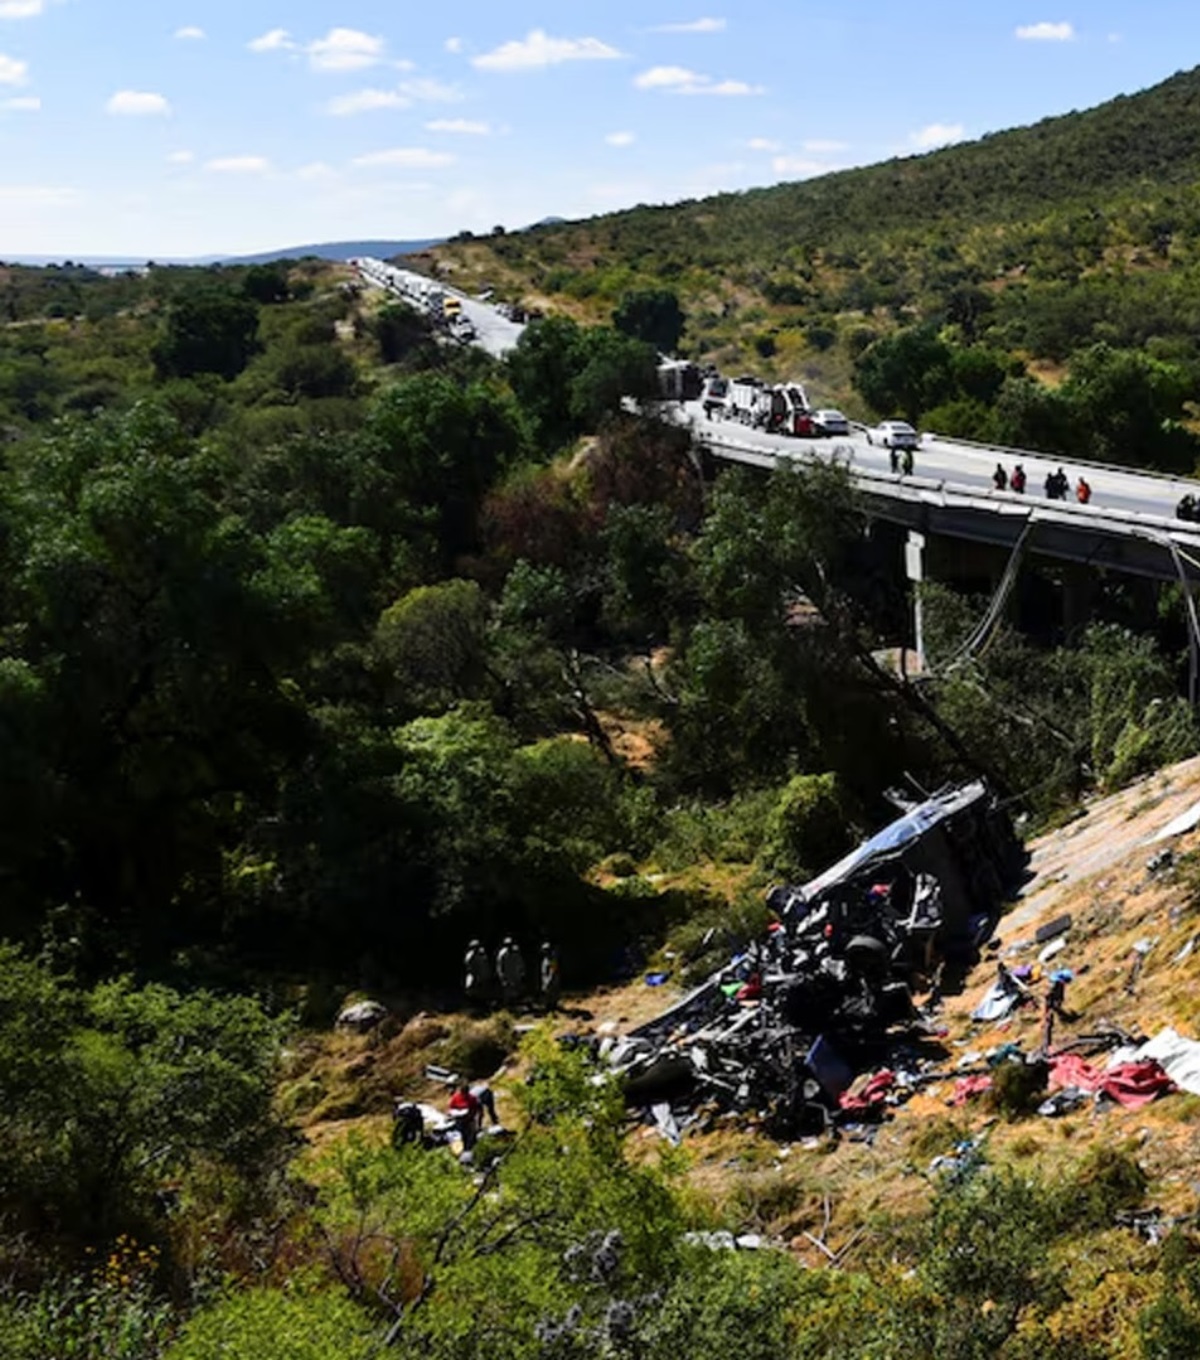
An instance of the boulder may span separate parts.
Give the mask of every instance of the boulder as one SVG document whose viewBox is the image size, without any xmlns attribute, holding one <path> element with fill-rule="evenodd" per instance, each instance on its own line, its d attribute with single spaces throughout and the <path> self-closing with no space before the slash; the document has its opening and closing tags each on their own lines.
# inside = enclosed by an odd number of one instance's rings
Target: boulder
<svg viewBox="0 0 1200 1360">
<path fill-rule="evenodd" d="M 347 1028 L 359 1033 L 364 1033 L 377 1027 L 388 1015 L 388 1009 L 377 1001 L 365 1000 L 347 1006 L 339 1013 L 336 1023 L 339 1028 Z"/>
</svg>

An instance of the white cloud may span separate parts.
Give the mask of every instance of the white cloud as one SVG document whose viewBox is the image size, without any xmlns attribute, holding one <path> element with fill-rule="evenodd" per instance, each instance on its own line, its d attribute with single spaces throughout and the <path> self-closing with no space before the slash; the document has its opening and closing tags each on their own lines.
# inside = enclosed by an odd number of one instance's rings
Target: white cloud
<svg viewBox="0 0 1200 1360">
<path fill-rule="evenodd" d="M 128 90 L 116 92 L 108 101 L 105 109 L 110 114 L 122 116 L 165 116 L 170 114 L 170 105 L 168 100 L 160 93 Z"/>
<path fill-rule="evenodd" d="M 275 28 L 250 41 L 247 45 L 250 51 L 258 53 L 280 50 L 292 50 L 297 46 L 285 28 Z"/>
<path fill-rule="evenodd" d="M 217 173 L 242 174 L 262 174 L 270 168 L 270 161 L 265 157 L 253 155 L 242 155 L 210 159 L 205 166 L 206 170 Z"/>
<path fill-rule="evenodd" d="M 463 98 L 461 90 L 457 87 L 429 78 L 419 78 L 400 82 L 398 88 L 401 93 L 410 99 L 427 102 L 457 102 Z"/>
<path fill-rule="evenodd" d="M 463 40 L 459 37 L 453 36 L 446 39 L 444 45 L 445 51 L 452 54 L 460 54 L 463 49 Z"/>
<path fill-rule="evenodd" d="M 848 150 L 848 144 L 840 141 L 823 139 L 809 139 L 802 142 L 803 149 L 808 152 L 818 154 L 830 154 Z"/>
<path fill-rule="evenodd" d="M 17 86 L 25 84 L 28 76 L 28 64 L 24 61 L 18 60 L 0 52 L 0 85 L 10 85 Z"/>
<path fill-rule="evenodd" d="M 653 27 L 648 31 L 660 33 L 714 33 L 724 31 L 728 22 L 723 18 L 701 18 L 690 22 L 664 24 Z"/>
<path fill-rule="evenodd" d="M 169 164 L 181 165 L 190 164 L 195 160 L 195 155 L 193 151 L 182 149 L 168 154 L 166 159 Z"/>
<path fill-rule="evenodd" d="M 203 40 L 206 36 L 205 31 L 200 27 L 193 25 L 188 25 L 175 30 L 174 37 L 179 40 Z"/>
<path fill-rule="evenodd" d="M 672 89 L 690 86 L 705 80 L 706 78 L 686 68 L 675 66 L 658 66 L 649 69 L 635 77 L 634 84 L 638 89 Z"/>
<path fill-rule="evenodd" d="M 37 112 L 41 110 L 43 104 L 39 96 L 19 96 L 7 99 L 0 103 L 0 108 L 10 111 L 25 112 Z"/>
<path fill-rule="evenodd" d="M 619 131 L 608 134 L 604 139 L 607 144 L 611 146 L 621 148 L 630 146 L 636 141 L 636 137 L 634 133 L 627 131 Z"/>
<path fill-rule="evenodd" d="M 1032 41 L 1048 41 L 1063 42 L 1072 41 L 1076 35 L 1073 25 L 1069 22 L 1043 22 L 1018 27 L 1015 31 L 1016 37 L 1021 40 Z"/>
<path fill-rule="evenodd" d="M 437 152 L 422 147 L 405 147 L 364 154 L 353 159 L 352 164 L 359 168 L 388 167 L 411 168 L 439 168 L 453 164 L 456 158 L 449 153 Z"/>
<path fill-rule="evenodd" d="M 725 79 L 719 82 L 705 82 L 679 89 L 678 93 L 689 95 L 707 95 L 723 97 L 734 97 L 757 96 L 765 93 L 765 86 L 751 85 L 743 81 Z"/>
<path fill-rule="evenodd" d="M 732 80 L 715 81 L 710 77 L 679 66 L 659 66 L 648 69 L 636 76 L 633 82 L 636 88 L 647 90 L 664 90 L 671 93 L 688 95 L 739 96 L 758 95 L 764 93 L 763 87 L 750 85 L 744 82 Z"/>
<path fill-rule="evenodd" d="M 747 146 L 752 150 L 763 152 L 777 152 L 782 150 L 782 144 L 775 140 L 759 137 L 755 137 L 748 141 Z"/>
<path fill-rule="evenodd" d="M 544 30 L 533 29 L 523 41 L 514 40 L 504 44 L 489 53 L 473 58 L 472 63 L 476 68 L 490 71 L 511 72 L 539 69 L 571 61 L 590 60 L 609 60 L 619 58 L 622 53 L 594 37 L 572 39 L 551 37 Z"/>
<path fill-rule="evenodd" d="M 313 69 L 324 72 L 341 72 L 358 70 L 379 64 L 384 58 L 384 39 L 361 31 L 342 27 L 335 27 L 323 38 L 310 43 L 306 49 Z"/>
<path fill-rule="evenodd" d="M 45 7 L 45 0 L 0 0 L 0 19 L 17 19 L 35 17 L 41 14 Z"/>
<path fill-rule="evenodd" d="M 910 134 L 909 141 L 915 147 L 921 150 L 928 150 L 963 140 L 965 130 L 963 124 L 950 124 L 934 123 Z"/>
<path fill-rule="evenodd" d="M 325 111 L 332 116 L 341 117 L 384 109 L 401 109 L 409 107 L 412 101 L 398 92 L 368 88 L 359 91 L 333 98 L 325 105 Z"/>
<path fill-rule="evenodd" d="M 425 128 L 430 131 L 440 133 L 468 135 L 490 136 L 494 130 L 488 122 L 464 119 L 435 119 L 425 123 Z"/>
</svg>

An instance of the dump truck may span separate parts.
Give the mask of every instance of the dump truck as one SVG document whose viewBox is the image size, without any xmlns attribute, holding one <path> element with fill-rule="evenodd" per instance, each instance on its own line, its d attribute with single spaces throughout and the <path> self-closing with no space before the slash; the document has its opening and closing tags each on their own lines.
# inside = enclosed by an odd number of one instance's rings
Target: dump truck
<svg viewBox="0 0 1200 1360">
<path fill-rule="evenodd" d="M 730 383 L 725 412 L 727 417 L 766 431 L 794 436 L 812 436 L 816 433 L 806 392 L 803 387 L 796 383 L 768 385 L 754 378 L 742 377 Z"/>
</svg>

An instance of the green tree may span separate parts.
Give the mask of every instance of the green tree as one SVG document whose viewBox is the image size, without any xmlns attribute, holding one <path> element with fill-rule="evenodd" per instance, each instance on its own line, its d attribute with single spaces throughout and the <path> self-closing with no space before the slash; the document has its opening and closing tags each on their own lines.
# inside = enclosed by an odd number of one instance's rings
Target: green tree
<svg viewBox="0 0 1200 1360">
<path fill-rule="evenodd" d="M 955 382 L 951 349 L 939 338 L 934 327 L 917 327 L 875 341 L 855 361 L 853 380 L 856 389 L 873 409 L 882 415 L 897 413 L 916 423 L 924 411 L 947 399 L 954 392 Z"/>
<path fill-rule="evenodd" d="M 171 1177 L 182 1183 L 201 1164 L 253 1187 L 270 1176 L 285 1145 L 273 1111 L 273 1080 L 282 1030 L 249 999 L 226 1000 L 203 992 L 184 997 L 163 987 L 136 989 L 124 981 L 81 993 L 6 946 L 0 950 L 0 1129 L 6 1150 L 0 1189 L 0 1209 L 10 1224 L 39 1228 L 69 1248 L 106 1241 L 122 1230 L 150 1230 L 154 1193 Z"/>
<path fill-rule="evenodd" d="M 676 292 L 662 288 L 651 288 L 628 292 L 621 299 L 612 316 L 613 325 L 624 334 L 647 343 L 664 353 L 671 354 L 677 350 L 686 322 L 685 316 Z"/>
<path fill-rule="evenodd" d="M 487 679 L 488 605 L 477 583 L 463 580 L 452 580 L 413 589 L 383 613 L 375 630 L 374 653 L 402 705 L 418 712 L 442 712 L 461 700 L 478 696 Z"/>
<path fill-rule="evenodd" d="M 379 398 L 369 413 L 363 436 L 365 453 L 392 479 L 393 493 L 421 510 L 445 564 L 478 546 L 479 510 L 488 491 L 525 452 L 524 429 L 513 401 L 481 382 L 462 387 L 449 376 L 423 374 L 403 379 Z"/>
<path fill-rule="evenodd" d="M 226 288 L 205 284 L 190 287 L 178 294 L 168 306 L 162 335 L 154 349 L 154 362 L 160 377 L 188 378 L 200 373 L 214 373 L 227 380 L 235 378 L 258 350 L 258 309 L 253 301 Z"/>
<path fill-rule="evenodd" d="M 246 296 L 256 303 L 264 305 L 285 303 L 290 295 L 287 265 L 280 261 L 275 263 L 255 265 L 247 269 L 242 280 L 242 289 Z"/>
</svg>

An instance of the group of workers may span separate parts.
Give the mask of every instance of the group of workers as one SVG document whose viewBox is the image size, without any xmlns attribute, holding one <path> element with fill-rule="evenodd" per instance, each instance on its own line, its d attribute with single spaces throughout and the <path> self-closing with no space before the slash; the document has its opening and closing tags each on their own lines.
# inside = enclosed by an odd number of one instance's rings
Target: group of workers
<svg viewBox="0 0 1200 1360">
<path fill-rule="evenodd" d="M 526 998 L 528 977 L 525 960 L 519 947 L 512 936 L 506 936 L 496 954 L 494 963 L 480 940 L 471 939 L 464 957 L 464 990 L 469 1002 L 474 1006 L 484 1008 L 498 1000 L 509 1007 Z M 536 977 L 537 999 L 548 1012 L 558 1009 L 561 992 L 561 978 L 557 950 L 547 941 L 541 945 Z"/>
<path fill-rule="evenodd" d="M 1011 474 L 998 462 L 992 476 L 993 485 L 997 491 L 1011 491 L 1017 494 L 1024 494 L 1027 484 L 1027 476 L 1021 463 L 1016 464 Z M 1069 479 L 1060 466 L 1056 471 L 1047 473 L 1044 485 L 1046 498 L 1053 500 L 1066 500 L 1070 489 Z M 1090 503 L 1092 488 L 1081 473 L 1075 487 L 1075 499 L 1080 504 Z"/>
<path fill-rule="evenodd" d="M 435 1108 L 423 1106 L 410 1099 L 399 1098 L 393 1104 L 392 1146 L 418 1145 L 432 1147 L 444 1144 L 448 1135 L 459 1138 L 463 1154 L 471 1154 L 484 1127 L 485 1115 L 494 1130 L 499 1124 L 494 1095 L 486 1082 L 471 1086 L 466 1080 L 455 1080 L 446 1118 L 439 1121 Z M 426 1112 L 433 1123 L 427 1129 Z"/>
<path fill-rule="evenodd" d="M 890 469 L 893 474 L 900 473 L 905 476 L 913 476 L 914 468 L 914 450 L 910 447 L 898 448 L 894 445 L 889 445 L 889 459 Z"/>
</svg>

